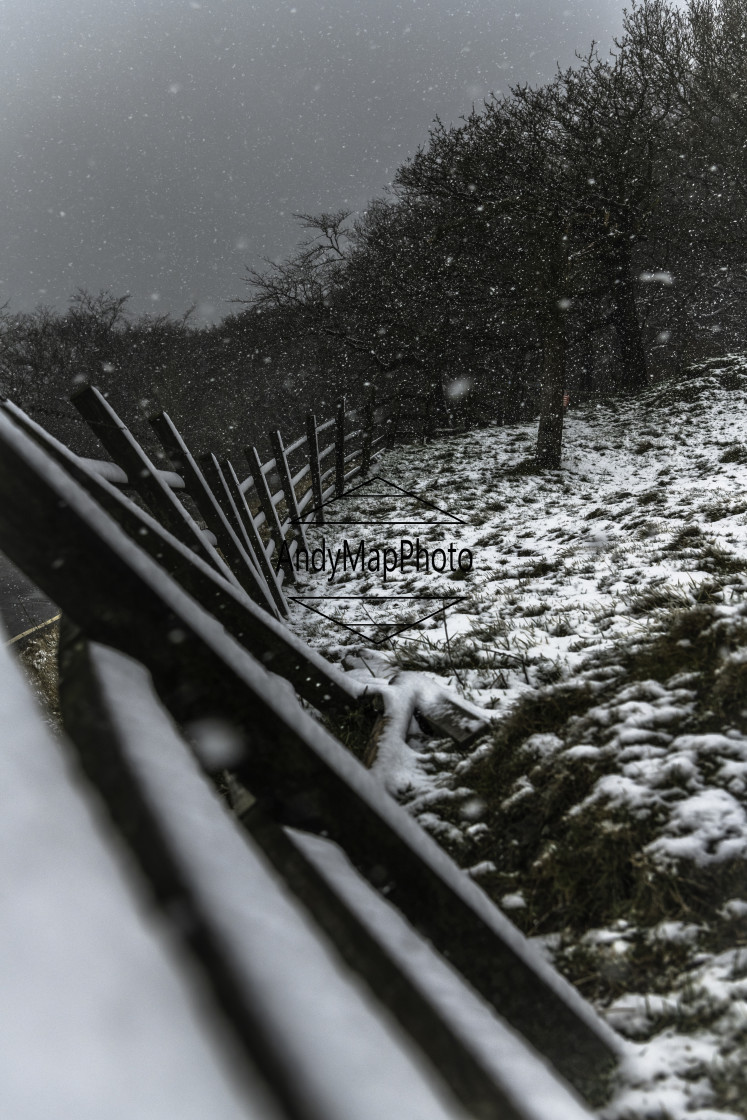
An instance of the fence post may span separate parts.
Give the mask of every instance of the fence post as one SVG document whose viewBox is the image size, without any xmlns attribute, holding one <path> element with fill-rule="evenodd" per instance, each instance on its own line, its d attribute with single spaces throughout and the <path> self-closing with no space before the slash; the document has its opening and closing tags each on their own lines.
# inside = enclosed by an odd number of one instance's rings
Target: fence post
<svg viewBox="0 0 747 1120">
<path fill-rule="evenodd" d="M 220 463 L 214 457 L 215 469 L 233 509 L 243 537 L 251 547 L 270 589 L 282 613 L 287 616 L 288 608 L 277 574 L 272 565 L 241 488 L 240 482 L 230 461 L 226 460 Z"/>
<path fill-rule="evenodd" d="M 300 541 L 306 546 L 305 527 L 301 519 L 297 503 L 295 491 L 291 478 L 291 474 L 280 430 L 275 430 L 268 433 L 276 463 L 276 467 L 282 488 L 284 492 L 287 511 Z"/>
<path fill-rule="evenodd" d="M 375 398 L 375 387 L 371 386 L 365 408 L 364 417 L 364 429 L 362 447 L 362 465 L 361 472 L 363 478 L 368 474 L 370 465 L 374 426 Z"/>
<path fill-rule="evenodd" d="M 318 525 L 324 525 L 324 520 L 321 475 L 317 434 L 317 427 L 316 416 L 310 412 L 306 417 L 307 442 L 311 474 L 314 503 L 316 510 L 315 520 Z"/>
<path fill-rule="evenodd" d="M 258 567 L 267 586 L 269 594 L 282 615 L 288 616 L 288 608 L 275 573 L 265 554 L 264 545 L 255 528 L 253 535 L 248 532 L 241 515 L 236 493 L 231 493 L 224 468 L 218 461 L 213 452 L 200 457 L 199 464 L 202 471 L 225 515 L 231 521 L 250 555 L 255 558 Z"/>
<path fill-rule="evenodd" d="M 175 425 L 167 413 L 162 411 L 148 420 L 175 467 L 184 477 L 187 492 L 194 502 L 207 527 L 215 535 L 218 546 L 240 584 L 249 595 L 272 609 L 273 597 L 251 548 L 245 548 L 239 536 L 239 526 L 232 520 L 230 510 L 225 510 L 215 478 L 207 478 L 204 461 L 198 464 Z"/>
<path fill-rule="evenodd" d="M 283 555 L 283 545 L 285 540 L 275 506 L 272 501 L 272 496 L 262 469 L 262 464 L 256 448 L 253 444 L 245 452 L 262 510 L 264 514 L 269 533 L 275 544 L 277 552 L 277 561 L 282 567 L 286 577 L 291 583 L 295 582 L 295 572 L 290 558 Z"/>
<path fill-rule="evenodd" d="M 231 507 L 217 467 L 217 460 L 213 452 L 207 452 L 199 457 L 198 464 L 204 478 L 222 511 L 225 518 L 229 520 L 235 533 L 241 536 L 242 525 L 236 515 L 236 510 Z"/>
<path fill-rule="evenodd" d="M 388 414 L 386 420 L 386 436 L 385 445 L 388 450 L 394 446 L 399 426 L 401 407 L 390 402 Z"/>
<path fill-rule="evenodd" d="M 338 400 L 335 433 L 335 460 L 336 482 L 336 496 L 341 496 L 344 490 L 345 480 L 345 396 Z"/>
</svg>

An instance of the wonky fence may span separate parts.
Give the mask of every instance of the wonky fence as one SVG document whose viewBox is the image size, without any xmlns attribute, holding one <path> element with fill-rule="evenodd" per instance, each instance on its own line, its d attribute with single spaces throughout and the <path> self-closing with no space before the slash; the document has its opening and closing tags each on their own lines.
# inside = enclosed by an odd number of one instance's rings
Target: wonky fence
<svg viewBox="0 0 747 1120">
<path fill-rule="evenodd" d="M 481 891 L 388 795 L 343 740 L 365 744 L 357 753 L 369 762 L 392 725 L 405 732 L 416 709 L 423 725 L 465 747 L 487 727 L 448 690 L 412 680 L 405 694 L 381 680 L 366 687 L 305 645 L 284 623 L 287 570 L 277 563 L 283 543 L 299 547 L 307 521 L 323 514 L 324 502 L 366 471 L 387 444 L 386 415 L 371 400 L 361 416 L 340 405 L 334 418 L 320 424 L 310 416 L 304 438 L 286 443 L 274 432 L 274 458 L 267 464 L 250 448 L 248 478 L 211 455 L 195 459 L 166 413 L 152 419 L 165 456 L 155 464 L 100 393 L 87 387 L 74 402 L 110 455 L 110 460 L 82 460 L 8 401 L 0 408 L 0 548 L 61 607 L 60 690 L 64 730 L 88 782 L 100 792 L 110 817 L 100 843 L 123 838 L 134 857 L 140 890 L 150 896 L 154 922 L 167 924 L 176 949 L 194 964 L 218 1020 L 203 1012 L 198 1027 L 211 1047 L 221 1037 L 242 1070 L 235 1090 L 242 1114 L 293 1120 L 379 1120 L 380 1116 L 580 1120 L 606 1093 L 622 1044 Z M 24 735 L 39 754 L 53 750 L 39 721 L 26 714 L 4 736 Z"/>
</svg>

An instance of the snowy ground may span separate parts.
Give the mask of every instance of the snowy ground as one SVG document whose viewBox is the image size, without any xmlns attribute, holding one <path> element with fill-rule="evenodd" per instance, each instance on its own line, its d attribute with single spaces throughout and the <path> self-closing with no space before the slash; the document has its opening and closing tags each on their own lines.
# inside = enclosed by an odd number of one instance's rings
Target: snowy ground
<svg viewBox="0 0 747 1120">
<path fill-rule="evenodd" d="M 379 776 L 410 809 L 634 1045 L 617 1095 L 603 1117 L 714 1120 L 747 1115 L 747 360 L 733 357 L 701 365 L 679 383 L 667 383 L 632 401 L 611 402 L 571 412 L 566 421 L 563 471 L 535 474 L 529 465 L 535 425 L 494 428 L 389 452 L 376 468 L 383 481 L 328 509 L 328 521 L 367 522 L 314 529 L 311 542 L 331 550 L 325 571 L 306 577 L 299 592 L 343 626 L 296 604 L 293 624 L 304 637 L 365 680 L 419 670 L 443 682 L 496 719 L 494 729 L 465 756 L 448 741 L 435 741 L 414 728 L 407 747 L 378 759 Z M 363 538 L 367 554 L 417 536 L 425 548 L 470 548 L 475 562 L 471 572 L 388 572 L 331 570 L 330 563 L 346 537 L 354 552 Z M 436 596 L 419 602 L 332 599 L 360 594 Z M 387 633 L 456 598 L 463 601 L 388 639 Z"/>
</svg>

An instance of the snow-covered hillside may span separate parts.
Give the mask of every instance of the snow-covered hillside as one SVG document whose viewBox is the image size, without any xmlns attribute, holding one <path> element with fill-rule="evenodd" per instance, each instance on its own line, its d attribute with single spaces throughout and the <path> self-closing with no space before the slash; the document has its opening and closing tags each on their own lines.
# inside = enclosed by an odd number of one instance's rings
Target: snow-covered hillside
<svg viewBox="0 0 747 1120">
<path fill-rule="evenodd" d="M 334 557 L 346 538 L 353 553 L 363 539 L 367 555 L 417 537 L 429 551 L 450 545 L 472 552 L 472 570 L 388 572 L 330 569 L 304 578 L 299 594 L 319 597 L 293 608 L 297 631 L 365 680 L 418 670 L 434 675 L 495 719 L 493 730 L 465 753 L 414 728 L 408 745 L 388 743 L 375 764 L 381 778 L 529 935 L 539 938 L 556 963 L 631 1042 L 631 1058 L 607 1117 L 713 1120 L 747 1116 L 747 468 L 747 359 L 732 356 L 703 364 L 640 397 L 571 410 L 566 421 L 563 471 L 536 474 L 530 463 L 535 425 L 493 428 L 389 452 L 376 467 L 380 480 L 327 509 L 328 524 L 308 535 Z M 380 603 L 380 596 L 419 596 Z"/>
</svg>

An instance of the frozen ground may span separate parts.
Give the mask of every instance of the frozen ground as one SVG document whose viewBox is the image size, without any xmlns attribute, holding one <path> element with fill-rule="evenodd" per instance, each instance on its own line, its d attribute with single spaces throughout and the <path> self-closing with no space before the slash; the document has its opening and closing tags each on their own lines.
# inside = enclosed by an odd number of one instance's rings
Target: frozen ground
<svg viewBox="0 0 747 1120">
<path fill-rule="evenodd" d="M 606 1119 L 713 1120 L 747 1116 L 747 418 L 747 360 L 731 356 L 696 367 L 684 380 L 656 388 L 634 400 L 610 402 L 572 412 L 566 422 L 563 471 L 536 474 L 529 465 L 535 425 L 494 428 L 390 452 L 376 467 L 383 481 L 328 509 L 328 520 L 367 523 L 327 525 L 309 536 L 334 556 L 346 537 L 353 552 L 364 539 L 368 561 L 374 550 L 418 537 L 423 548 L 470 548 L 475 562 L 471 572 L 391 572 L 326 570 L 306 578 L 300 592 L 343 626 L 297 605 L 293 617 L 298 632 L 363 679 L 419 670 L 449 685 L 495 718 L 495 727 L 467 756 L 413 728 L 408 747 L 378 760 L 381 779 L 556 962 L 634 1046 Z M 331 598 L 331 596 L 436 596 L 422 601 Z M 400 629 L 457 597 L 462 600 L 409 629 Z"/>
</svg>

